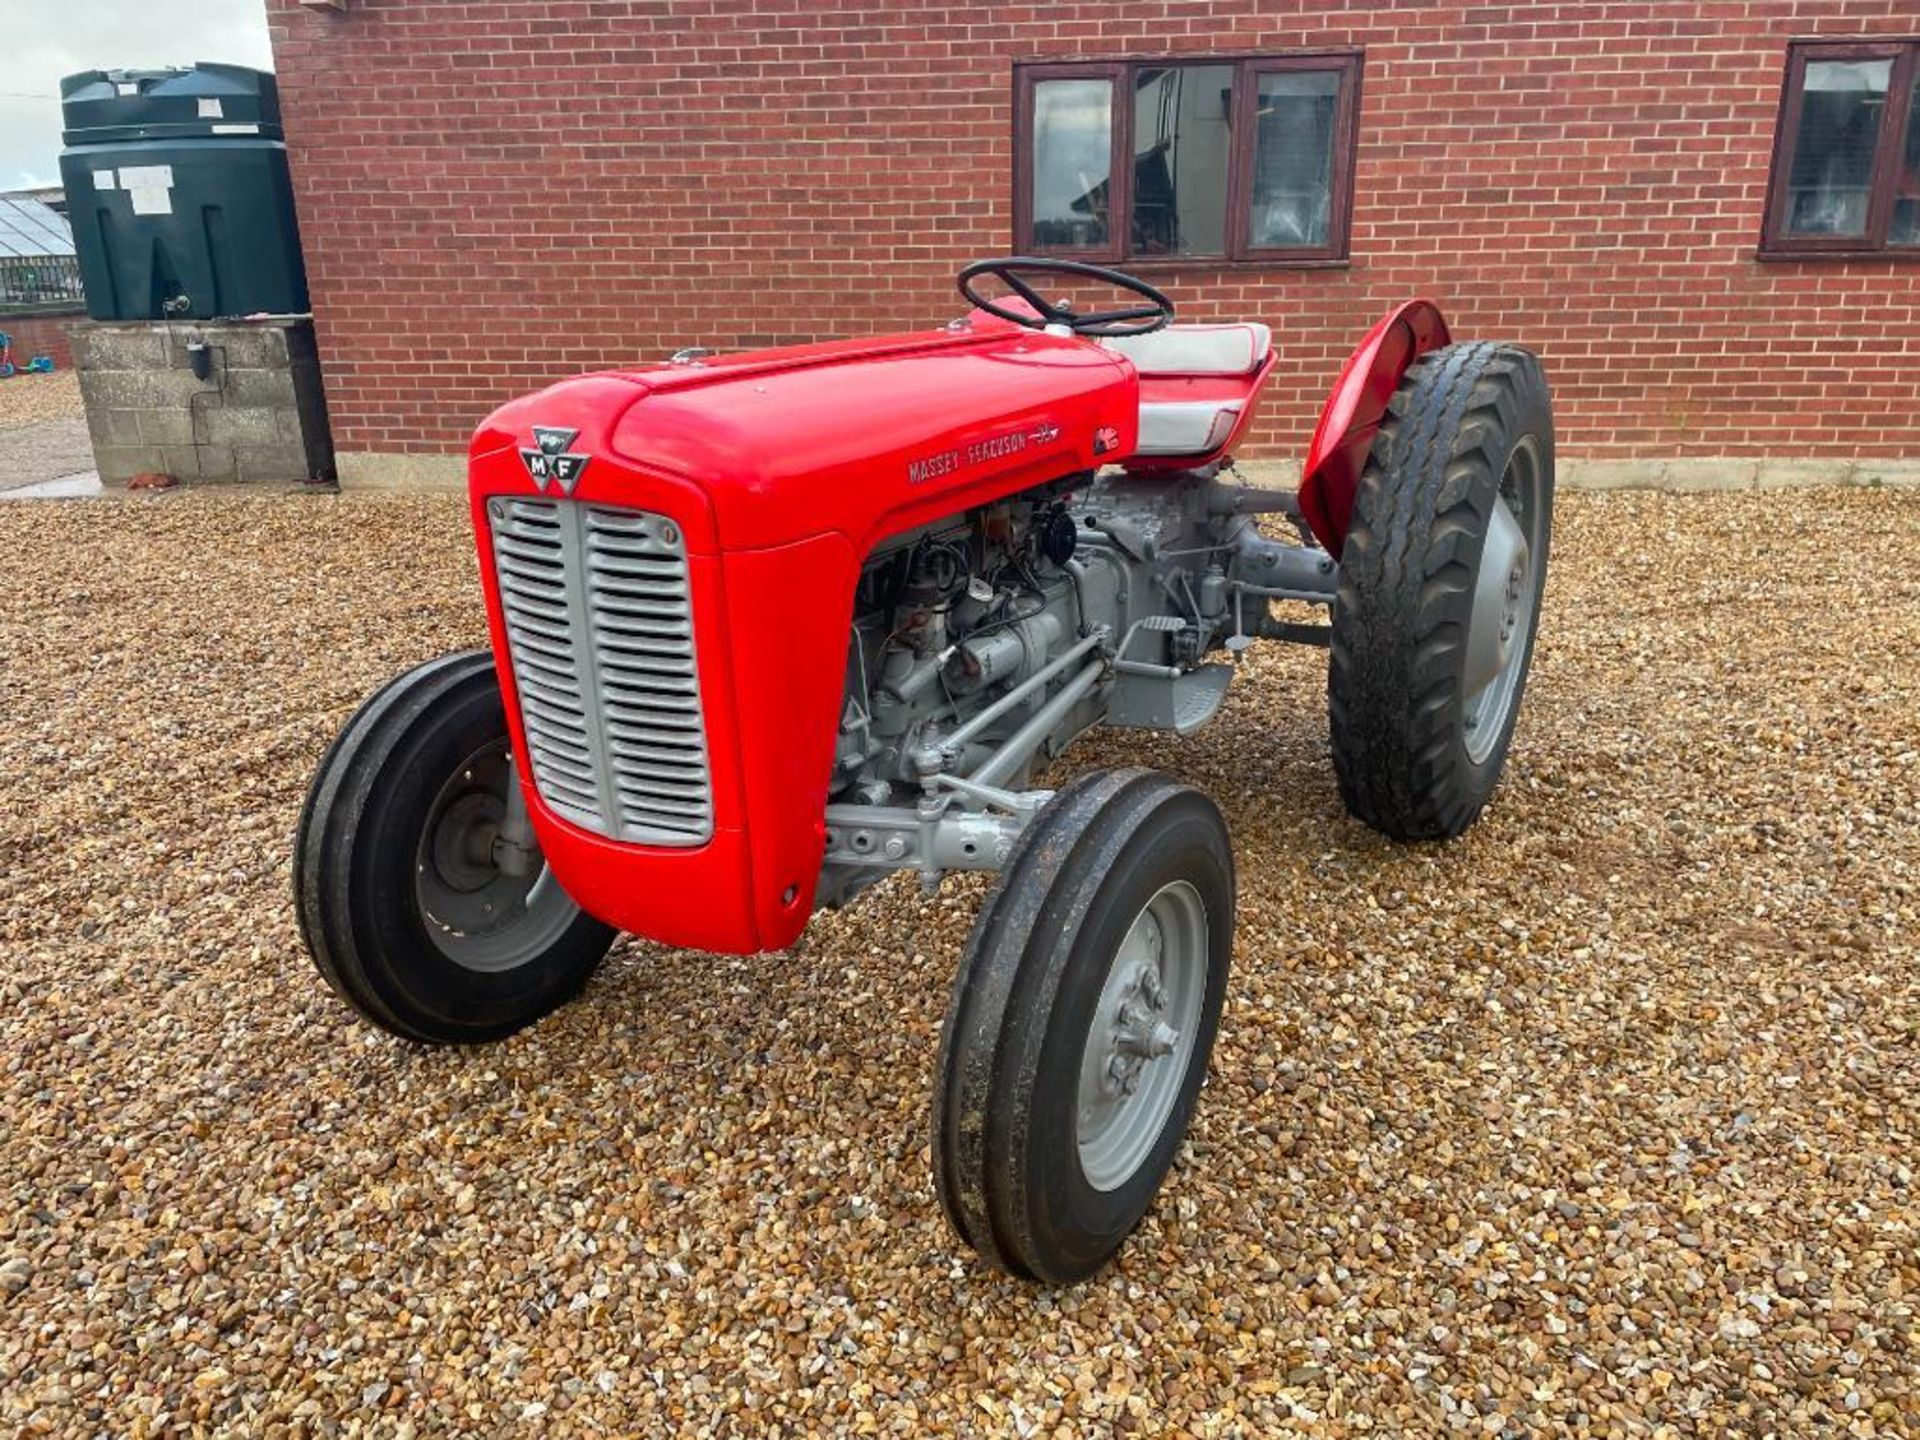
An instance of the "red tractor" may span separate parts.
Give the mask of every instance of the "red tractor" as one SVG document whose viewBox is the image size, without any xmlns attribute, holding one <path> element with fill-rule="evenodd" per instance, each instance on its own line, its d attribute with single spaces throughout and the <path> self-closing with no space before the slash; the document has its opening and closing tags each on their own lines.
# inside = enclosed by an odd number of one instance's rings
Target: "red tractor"
<svg viewBox="0 0 1920 1440">
<path fill-rule="evenodd" d="M 791 946 L 817 907 L 842 905 L 890 873 L 999 872 L 959 963 L 934 1080 L 932 1153 L 939 1198 L 959 1235 L 996 1266 L 1051 1283 L 1073 1282 L 1102 1266 L 1143 1216 L 1175 1156 L 1207 1067 L 1227 981 L 1235 903 L 1234 855 L 1220 812 L 1204 794 L 1148 769 L 1104 770 L 1036 789 L 1035 772 L 1094 724 L 1193 732 L 1219 710 L 1240 650 L 1264 638 L 1328 646 L 1332 761 L 1348 808 L 1387 836 L 1422 841 L 1459 834 L 1486 804 L 1501 771 L 1525 684 L 1549 550 L 1555 440 L 1539 360 L 1512 344 L 1454 343 L 1431 302 L 1403 304 L 1369 333 L 1343 370 L 1314 435 L 1298 494 L 1233 483 L 1230 459 L 1275 363 L 1265 325 L 1174 325 L 1172 302 L 1139 279 L 1070 261 L 1008 259 L 970 265 L 958 281 L 973 310 L 938 330 L 719 357 L 687 351 L 658 366 L 581 376 L 500 408 L 472 440 L 469 488 L 493 646 L 415 668 L 369 698 L 327 751 L 298 826 L 295 889 L 303 937 L 326 980 L 369 1021 L 417 1042 L 483 1042 L 512 1033 L 576 994 L 621 930 L 694 951 L 745 953 Z M 1118 308 L 1079 309 L 1044 292 L 1061 284 L 1127 291 Z M 1274 601 L 1329 606 L 1330 626 L 1280 619 Z"/>
</svg>

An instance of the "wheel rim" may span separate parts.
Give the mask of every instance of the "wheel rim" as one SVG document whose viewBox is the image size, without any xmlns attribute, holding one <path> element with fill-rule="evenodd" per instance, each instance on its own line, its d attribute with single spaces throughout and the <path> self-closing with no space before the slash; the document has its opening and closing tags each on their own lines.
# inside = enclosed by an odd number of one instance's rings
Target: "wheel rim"
<svg viewBox="0 0 1920 1440">
<path fill-rule="evenodd" d="M 1076 1141 L 1083 1176 L 1095 1191 L 1110 1192 L 1126 1184 L 1141 1168 L 1156 1147 L 1177 1104 L 1201 1025 L 1208 965 L 1208 928 L 1204 904 L 1195 886 L 1184 880 L 1163 885 L 1141 910 L 1115 953 L 1084 1041 L 1076 1101 Z"/>
<path fill-rule="evenodd" d="M 416 859 L 416 894 L 427 935 L 447 960 L 483 974 L 510 971 L 544 956 L 580 912 L 541 860 L 522 877 L 505 873 L 493 858 L 511 776 L 507 740 L 503 736 L 471 754 L 440 789 L 428 811 Z"/>
<path fill-rule="evenodd" d="M 1462 723 L 1468 755 L 1477 764 L 1485 763 L 1505 733 L 1524 672 L 1537 608 L 1538 584 L 1535 566 L 1544 556 L 1544 518 L 1538 445 L 1533 436 L 1526 436 L 1512 450 L 1497 493 L 1482 550 L 1468 630 L 1463 681 Z"/>
</svg>

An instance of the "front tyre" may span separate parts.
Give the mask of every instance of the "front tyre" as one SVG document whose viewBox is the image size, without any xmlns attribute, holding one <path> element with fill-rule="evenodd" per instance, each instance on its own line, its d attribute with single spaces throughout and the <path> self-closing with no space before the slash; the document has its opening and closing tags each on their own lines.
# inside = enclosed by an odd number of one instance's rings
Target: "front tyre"
<svg viewBox="0 0 1920 1440">
<path fill-rule="evenodd" d="M 1538 358 L 1518 346 L 1475 342 L 1436 349 L 1411 366 L 1392 398 L 1363 470 L 1341 556 L 1330 643 L 1329 701 L 1332 754 L 1342 796 L 1351 814 L 1394 839 L 1423 840 L 1457 836 L 1479 815 L 1499 780 L 1524 692 L 1547 568 L 1554 487 L 1554 437 L 1548 388 Z"/>
<path fill-rule="evenodd" d="M 941 1202 L 956 1232 L 988 1261 L 1014 1275 L 1060 1285 L 1079 1281 L 1105 1264 L 1147 1212 L 1183 1138 L 1207 1067 L 1224 997 L 1234 914 L 1234 869 L 1226 827 L 1215 805 L 1202 794 L 1153 771 L 1123 770 L 1084 775 L 1047 803 L 1025 830 L 973 930 L 956 979 L 936 1072 L 932 1155 Z"/>
<path fill-rule="evenodd" d="M 577 992 L 610 947 L 617 932 L 582 911 L 560 887 L 535 851 L 530 864 L 503 864 L 496 840 L 513 781 L 504 708 L 491 656 L 482 650 L 442 657 L 394 679 L 361 706 L 325 754 L 300 818 L 294 850 L 294 891 L 301 936 L 321 973 L 336 992 L 367 1020 L 404 1038 L 429 1043 L 475 1043 L 501 1038 L 543 1016 Z"/>
</svg>

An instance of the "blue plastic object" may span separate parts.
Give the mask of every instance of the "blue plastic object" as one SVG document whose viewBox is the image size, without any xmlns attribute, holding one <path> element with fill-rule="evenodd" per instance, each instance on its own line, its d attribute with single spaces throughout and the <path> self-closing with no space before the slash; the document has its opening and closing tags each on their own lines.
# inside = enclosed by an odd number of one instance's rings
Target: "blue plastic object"
<svg viewBox="0 0 1920 1440">
<path fill-rule="evenodd" d="M 0 379 L 10 378 L 18 373 L 32 373 L 49 374 L 55 371 L 55 364 L 51 356 L 44 355 L 32 357 L 26 362 L 24 370 L 14 362 L 12 354 L 12 338 L 7 332 L 0 332 Z"/>
</svg>

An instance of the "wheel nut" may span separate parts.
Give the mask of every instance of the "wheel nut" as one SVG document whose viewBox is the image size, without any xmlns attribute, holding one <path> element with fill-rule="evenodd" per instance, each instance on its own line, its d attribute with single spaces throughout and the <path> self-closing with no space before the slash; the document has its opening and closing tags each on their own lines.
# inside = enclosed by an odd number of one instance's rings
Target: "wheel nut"
<svg viewBox="0 0 1920 1440">
<path fill-rule="evenodd" d="M 1163 1022 L 1157 1022 L 1149 1041 L 1149 1054 L 1158 1057 L 1170 1053 L 1179 1038 L 1178 1031 Z"/>
</svg>

